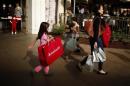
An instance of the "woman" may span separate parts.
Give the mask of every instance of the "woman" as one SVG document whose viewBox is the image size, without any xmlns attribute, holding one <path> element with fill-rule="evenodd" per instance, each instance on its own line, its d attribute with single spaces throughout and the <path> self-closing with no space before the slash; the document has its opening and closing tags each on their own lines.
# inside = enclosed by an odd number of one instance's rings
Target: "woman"
<svg viewBox="0 0 130 86">
<path fill-rule="evenodd" d="M 103 5 L 99 4 L 101 5 L 98 5 L 95 12 L 95 16 L 93 20 L 93 36 L 90 36 L 89 41 L 90 41 L 91 51 L 91 56 L 93 51 L 93 50 L 99 47 L 101 47 L 103 51 L 103 45 L 102 41 L 101 37 L 102 39 L 102 34 L 104 30 L 105 26 L 105 20 L 104 22 L 102 15 L 103 17 Z M 108 73 L 103 70 L 103 62 L 99 62 L 98 65 L 98 74 L 106 75 Z M 86 64 L 87 57 L 83 59 L 77 67 L 78 67 L 78 69 L 82 70 L 82 66 Z"/>
</svg>

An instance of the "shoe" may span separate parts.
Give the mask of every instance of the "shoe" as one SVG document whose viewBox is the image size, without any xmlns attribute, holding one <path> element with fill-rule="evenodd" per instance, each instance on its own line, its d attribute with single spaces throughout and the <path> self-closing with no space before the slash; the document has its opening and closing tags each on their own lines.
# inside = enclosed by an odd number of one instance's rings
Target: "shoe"
<svg viewBox="0 0 130 86">
<path fill-rule="evenodd" d="M 13 35 L 13 32 L 10 33 Z"/>
<path fill-rule="evenodd" d="M 77 65 L 76 64 L 76 68 L 81 72 L 82 72 L 82 68 L 83 69 L 80 63 Z"/>
<path fill-rule="evenodd" d="M 96 72 L 101 75 L 107 75 L 109 73 L 104 71 L 105 70 L 101 70 Z"/>
<path fill-rule="evenodd" d="M 80 49 L 78 48 L 73 52 L 80 53 Z"/>
<path fill-rule="evenodd" d="M 71 62 L 72 61 L 71 58 L 70 60 L 68 56 L 62 58 L 67 62 Z"/>
<path fill-rule="evenodd" d="M 49 66 L 45 66 L 47 67 L 44 67 L 44 73 L 47 75 L 49 72 Z"/>
<path fill-rule="evenodd" d="M 39 65 L 38 66 L 34 68 L 34 70 L 37 74 L 38 73 L 41 71 L 42 67 L 43 66 Z"/>
<path fill-rule="evenodd" d="M 16 35 L 16 32 L 15 33 Z"/>
</svg>

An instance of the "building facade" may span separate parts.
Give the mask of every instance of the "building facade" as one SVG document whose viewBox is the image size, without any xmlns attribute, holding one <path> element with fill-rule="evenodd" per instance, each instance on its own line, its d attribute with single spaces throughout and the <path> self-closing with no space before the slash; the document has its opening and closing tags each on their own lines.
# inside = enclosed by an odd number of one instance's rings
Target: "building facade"
<svg viewBox="0 0 130 86">
<path fill-rule="evenodd" d="M 54 24 L 58 24 L 60 20 L 60 14 L 63 14 L 64 12 L 64 0 L 26 0 L 26 10 L 25 14 L 26 12 L 26 18 L 25 16 L 26 22 L 26 28 L 28 31 L 29 32 L 33 34 L 37 34 L 37 33 L 39 29 L 40 23 L 43 22 L 49 22 L 50 25 L 49 30 L 50 32 L 52 29 Z"/>
</svg>

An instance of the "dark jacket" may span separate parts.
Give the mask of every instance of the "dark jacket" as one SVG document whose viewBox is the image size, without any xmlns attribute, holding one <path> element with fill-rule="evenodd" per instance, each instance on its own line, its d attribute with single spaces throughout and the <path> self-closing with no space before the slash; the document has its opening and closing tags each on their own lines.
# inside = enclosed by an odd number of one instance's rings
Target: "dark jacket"
<svg viewBox="0 0 130 86">
<path fill-rule="evenodd" d="M 99 27 L 105 26 L 105 22 L 104 19 L 102 19 L 100 15 L 96 15 L 93 20 L 93 31 L 94 35 L 92 38 L 91 36 L 89 40 L 90 42 L 91 50 L 91 54 L 92 54 L 94 47 L 94 43 L 97 42 L 97 46 L 102 48 L 103 50 L 103 46 L 101 36 L 103 35 L 99 32 L 99 30 L 100 32 Z"/>
<path fill-rule="evenodd" d="M 93 36 L 94 42 L 97 42 L 98 38 L 102 36 L 102 32 L 104 31 L 105 24 L 105 20 L 103 18 L 102 19 L 100 15 L 96 15 L 94 18 L 93 26 L 94 38 Z M 100 27 L 100 31 L 99 29 Z"/>
</svg>

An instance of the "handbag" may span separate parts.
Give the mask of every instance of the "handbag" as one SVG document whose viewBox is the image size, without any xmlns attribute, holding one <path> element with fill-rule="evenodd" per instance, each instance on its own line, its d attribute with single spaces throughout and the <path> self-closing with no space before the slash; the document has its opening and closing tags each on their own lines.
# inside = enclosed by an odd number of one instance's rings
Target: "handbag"
<svg viewBox="0 0 130 86">
<path fill-rule="evenodd" d="M 77 43 L 76 38 L 73 38 L 73 37 L 69 39 L 66 43 L 65 48 L 68 50 L 73 51 L 77 49 Z"/>
<path fill-rule="evenodd" d="M 106 56 L 103 50 L 99 47 L 100 48 L 94 49 L 93 54 L 93 62 L 102 62 L 106 61 Z"/>
<path fill-rule="evenodd" d="M 53 37 L 55 38 L 49 41 L 49 42 L 44 45 L 39 46 L 38 49 L 38 53 L 40 61 L 43 66 L 46 66 L 51 64 L 62 55 L 63 55 L 64 51 L 62 42 L 60 37 L 56 36 L 58 37 Z"/>
<path fill-rule="evenodd" d="M 102 38 L 104 47 L 108 47 L 109 45 L 110 40 L 111 36 L 111 32 L 112 34 L 110 26 L 107 24 L 106 23 L 106 27 L 104 32 L 103 33 Z"/>
</svg>

